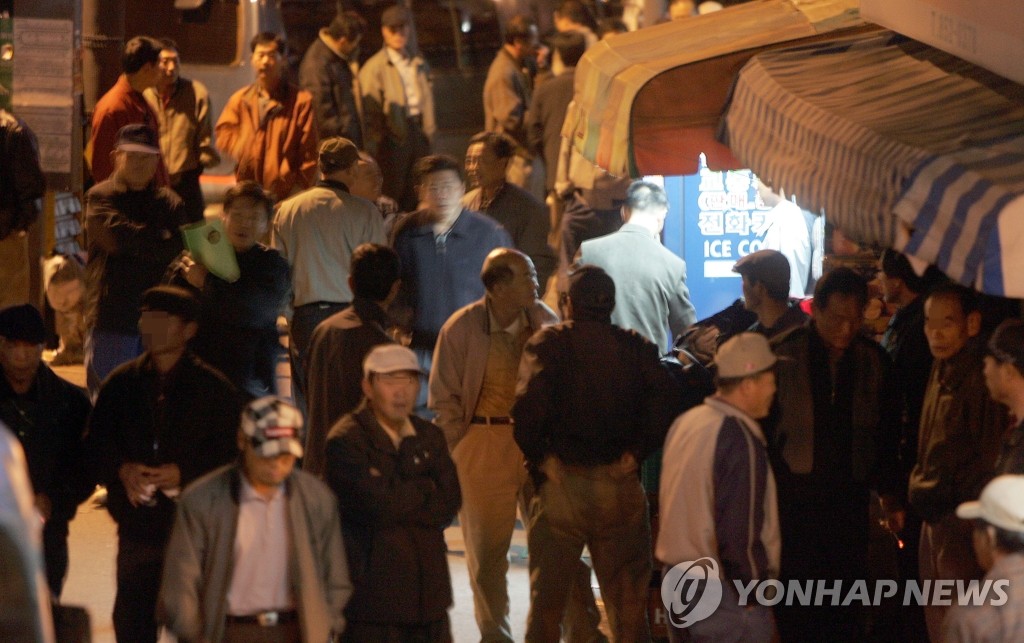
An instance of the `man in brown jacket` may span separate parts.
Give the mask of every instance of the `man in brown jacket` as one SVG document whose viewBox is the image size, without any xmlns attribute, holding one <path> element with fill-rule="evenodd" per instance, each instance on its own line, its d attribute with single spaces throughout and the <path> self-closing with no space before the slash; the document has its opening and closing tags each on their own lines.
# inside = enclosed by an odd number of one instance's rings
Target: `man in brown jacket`
<svg viewBox="0 0 1024 643">
<path fill-rule="evenodd" d="M 958 505 L 976 498 L 985 484 L 994 476 L 996 460 L 1000 450 L 1002 432 L 1007 427 L 1005 410 L 988 396 L 983 371 L 983 347 L 979 339 L 982 321 L 977 299 L 972 291 L 957 285 L 943 285 L 933 290 L 925 302 L 925 332 L 934 360 L 921 412 L 917 462 L 909 479 L 909 502 L 923 519 L 919 555 L 921 580 L 982 579 L 983 571 L 975 560 L 972 543 L 972 525 L 954 514 Z M 925 605 L 925 619 L 931 641 L 941 640 L 941 626 L 948 607 Z"/>
<path fill-rule="evenodd" d="M 235 174 L 237 181 L 254 180 L 280 200 L 313 185 L 316 176 L 318 139 L 312 95 L 296 87 L 283 78 L 284 41 L 278 35 L 264 31 L 251 40 L 252 65 L 256 73 L 256 82 L 233 94 L 217 122 L 215 130 L 219 147 L 237 160 Z"/>
</svg>

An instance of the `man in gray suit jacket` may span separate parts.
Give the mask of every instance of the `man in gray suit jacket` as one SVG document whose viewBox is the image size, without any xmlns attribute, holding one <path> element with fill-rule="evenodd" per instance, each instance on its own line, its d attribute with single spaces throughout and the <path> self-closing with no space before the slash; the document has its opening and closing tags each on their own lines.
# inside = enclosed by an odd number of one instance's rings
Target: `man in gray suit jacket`
<svg viewBox="0 0 1024 643">
<path fill-rule="evenodd" d="M 616 283 L 616 301 L 612 316 L 612 323 L 626 329 L 635 330 L 658 346 L 661 351 L 667 350 L 670 342 L 697 319 L 686 284 L 686 267 L 684 261 L 662 245 L 659 238 L 668 209 L 667 197 L 661 186 L 637 180 L 628 188 L 626 201 L 622 208 L 624 224 L 617 232 L 584 242 L 578 254 L 578 263 L 596 265 L 604 269 Z"/>
</svg>

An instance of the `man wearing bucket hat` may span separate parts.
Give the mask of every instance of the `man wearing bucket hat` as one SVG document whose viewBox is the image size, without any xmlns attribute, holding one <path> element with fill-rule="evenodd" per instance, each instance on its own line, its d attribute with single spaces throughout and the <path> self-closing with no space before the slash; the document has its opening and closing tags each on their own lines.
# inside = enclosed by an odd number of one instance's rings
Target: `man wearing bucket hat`
<svg viewBox="0 0 1024 643">
<path fill-rule="evenodd" d="M 160 283 L 167 265 L 184 249 L 178 227 L 188 222 L 181 200 L 170 188 L 156 186 L 154 182 L 160 151 L 156 132 L 145 125 L 135 124 L 122 127 L 117 134 L 114 156 L 114 171 L 110 178 L 94 186 L 86 195 L 85 216 L 89 258 L 86 267 L 86 321 L 87 329 L 85 362 L 90 392 L 95 394 L 103 380 L 115 367 L 138 356 L 142 352 L 138 327 L 140 297 L 145 290 Z"/>
<path fill-rule="evenodd" d="M 376 346 L 364 360 L 362 386 L 366 402 L 338 422 L 329 435 L 326 448 L 326 480 L 338 498 L 341 513 L 346 516 L 343 531 L 356 589 L 346 612 L 349 623 L 343 641 L 405 641 L 440 642 L 452 640 L 448 612 L 453 600 L 443 532 L 462 504 L 459 481 L 440 428 L 412 414 L 418 396 L 420 369 L 415 352 L 396 343 Z"/>
<path fill-rule="evenodd" d="M 978 562 L 988 571 L 981 583 L 982 588 L 991 583 L 987 598 L 978 604 L 968 603 L 956 605 L 947 615 L 943 624 L 942 640 L 948 643 L 959 642 L 1007 643 L 1024 640 L 1024 475 L 1001 475 L 989 482 L 983 490 L 978 500 L 960 504 L 956 511 L 957 517 L 974 522 L 973 543 Z"/>
<path fill-rule="evenodd" d="M 768 415 L 776 388 L 774 367 L 777 360 L 763 335 L 747 332 L 732 337 L 719 348 L 715 358 L 717 369 L 717 391 L 702 404 L 676 419 L 665 441 L 660 487 L 660 524 L 655 556 L 665 567 L 666 577 L 675 565 L 709 556 L 718 562 L 723 583 L 723 604 L 712 616 L 691 625 L 686 631 L 702 640 L 770 641 L 775 629 L 771 609 L 764 606 L 739 607 L 732 581 L 752 582 L 774 578 L 778 573 L 781 547 L 774 477 L 768 462 L 767 441 L 758 420 Z M 675 623 L 669 622 L 670 640 L 679 641 L 682 636 Z"/>
<path fill-rule="evenodd" d="M 114 370 L 101 387 L 88 426 L 86 449 L 95 480 L 108 487 L 107 509 L 118 525 L 117 590 L 112 618 L 118 642 L 156 643 L 158 630 L 154 615 L 164 553 L 174 520 L 175 499 L 181 488 L 208 472 L 231 461 L 236 452 L 234 438 L 241 406 L 239 394 L 224 376 L 194 356 L 186 346 L 198 328 L 199 302 L 186 290 L 172 286 L 158 286 L 143 293 L 139 327 L 146 353 Z"/>
<path fill-rule="evenodd" d="M 157 616 L 181 641 L 289 641 L 328 642 L 345 628 L 343 610 L 352 592 L 336 500 L 328 488 L 313 476 L 295 468 L 296 459 L 302 456 L 302 417 L 296 407 L 270 395 L 250 402 L 243 410 L 237 440 L 241 453 L 237 462 L 221 468 L 195 482 L 181 496 L 164 568 Z"/>
</svg>

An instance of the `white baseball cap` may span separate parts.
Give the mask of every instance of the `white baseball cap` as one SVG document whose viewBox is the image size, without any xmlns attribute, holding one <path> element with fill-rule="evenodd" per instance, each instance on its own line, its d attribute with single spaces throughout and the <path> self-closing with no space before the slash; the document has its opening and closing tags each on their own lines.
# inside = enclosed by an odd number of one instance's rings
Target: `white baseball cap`
<svg viewBox="0 0 1024 643">
<path fill-rule="evenodd" d="M 1014 532 L 1024 532 L 1024 475 L 1001 475 L 989 482 L 982 491 L 978 500 L 963 503 L 958 506 L 956 514 L 959 518 L 967 520 L 981 520 L 998 528 Z"/>
</svg>

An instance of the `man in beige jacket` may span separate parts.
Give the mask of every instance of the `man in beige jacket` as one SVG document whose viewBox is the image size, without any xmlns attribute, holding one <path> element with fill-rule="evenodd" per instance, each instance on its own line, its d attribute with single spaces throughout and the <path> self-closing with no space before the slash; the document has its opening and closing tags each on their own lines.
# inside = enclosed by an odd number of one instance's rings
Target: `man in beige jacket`
<svg viewBox="0 0 1024 643">
<path fill-rule="evenodd" d="M 336 500 L 327 486 L 311 475 L 294 468 L 296 459 L 302 456 L 302 417 L 296 408 L 275 397 L 263 397 L 246 405 L 237 439 L 242 452 L 239 462 L 216 470 L 195 482 L 182 494 L 166 558 L 157 610 L 159 619 L 182 641 L 218 641 L 245 643 L 264 641 L 322 643 L 341 633 L 345 624 L 343 610 L 352 593 Z"/>
</svg>

